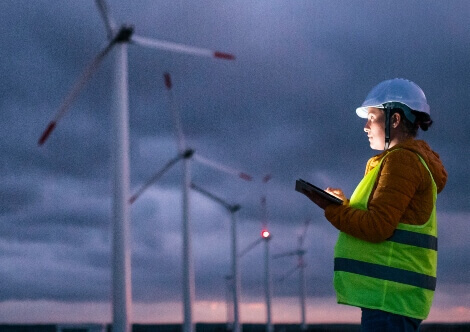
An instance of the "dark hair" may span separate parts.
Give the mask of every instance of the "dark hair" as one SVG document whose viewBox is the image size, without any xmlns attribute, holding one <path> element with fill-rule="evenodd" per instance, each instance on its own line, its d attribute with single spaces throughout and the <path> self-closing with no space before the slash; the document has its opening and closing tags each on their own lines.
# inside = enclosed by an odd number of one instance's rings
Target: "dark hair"
<svg viewBox="0 0 470 332">
<path fill-rule="evenodd" d="M 401 119 L 404 126 L 406 132 L 416 138 L 419 128 L 424 131 L 427 131 L 433 122 L 429 114 L 423 112 L 419 112 L 412 110 L 411 112 L 416 118 L 413 124 L 404 114 L 403 110 L 399 108 L 395 108 L 391 110 L 391 115 L 398 113 L 401 115 Z"/>
</svg>

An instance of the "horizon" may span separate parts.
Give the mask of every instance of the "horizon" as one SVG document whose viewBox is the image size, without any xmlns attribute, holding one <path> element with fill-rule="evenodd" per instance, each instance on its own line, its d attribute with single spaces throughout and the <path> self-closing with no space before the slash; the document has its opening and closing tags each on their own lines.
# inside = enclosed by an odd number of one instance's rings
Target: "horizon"
<svg viewBox="0 0 470 332">
<path fill-rule="evenodd" d="M 9 304 L 11 320 L 0 320 L 0 324 L 81 324 L 86 323 L 95 324 L 111 324 L 111 303 L 95 303 L 81 304 L 49 303 L 52 301 L 40 301 L 32 306 L 24 303 Z M 321 324 L 360 324 L 360 310 L 354 307 L 336 304 L 335 299 L 331 299 L 325 305 L 309 302 L 306 307 L 307 315 L 306 323 L 310 325 Z M 136 314 L 129 320 L 133 324 L 183 324 L 183 308 L 182 303 L 175 303 L 149 304 L 134 302 L 134 310 Z M 194 312 L 194 323 L 222 324 L 227 323 L 226 302 L 196 301 Z M 300 308 L 297 297 L 291 297 L 287 299 L 273 299 L 273 324 L 300 324 Z M 437 324 L 470 324 L 469 313 L 464 307 L 457 315 L 450 310 L 438 310 L 431 308 L 430 316 L 422 323 Z M 266 324 L 265 303 L 261 302 L 251 303 L 241 302 L 241 324 Z M 29 320 L 25 320 L 21 312 L 27 312 L 35 318 Z M 154 316 L 171 315 L 169 319 L 160 319 Z M 8 313 L 0 302 L 0 312 Z M 57 317 L 63 317 L 62 321 Z"/>
</svg>

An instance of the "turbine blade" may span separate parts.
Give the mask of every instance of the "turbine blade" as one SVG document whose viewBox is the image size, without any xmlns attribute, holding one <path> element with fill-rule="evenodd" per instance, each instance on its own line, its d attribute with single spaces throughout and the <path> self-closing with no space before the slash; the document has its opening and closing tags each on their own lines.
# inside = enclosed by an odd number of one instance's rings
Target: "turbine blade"
<svg viewBox="0 0 470 332">
<path fill-rule="evenodd" d="M 166 72 L 164 75 L 164 79 L 165 85 L 168 91 L 168 96 L 171 110 L 173 119 L 173 121 L 176 132 L 178 147 L 180 153 L 186 149 L 186 144 L 181 122 L 181 118 L 179 110 L 174 100 L 172 90 L 172 82 L 170 74 Z"/>
<path fill-rule="evenodd" d="M 172 88 L 172 82 L 170 74 L 166 72 L 165 74 L 164 72 L 164 77 L 165 85 L 168 91 L 169 89 L 169 92 Z"/>
<path fill-rule="evenodd" d="M 196 185 L 193 183 L 191 183 L 191 188 L 196 191 L 209 198 L 217 202 L 223 206 L 228 210 L 231 212 L 235 212 L 241 207 L 238 205 L 231 205 L 221 198 Z"/>
<path fill-rule="evenodd" d="M 50 122 L 45 130 L 42 134 L 38 141 L 38 145 L 42 145 L 47 139 L 56 126 L 56 123 L 58 123 L 54 120 Z"/>
<path fill-rule="evenodd" d="M 144 37 L 133 35 L 131 41 L 137 44 L 142 46 L 149 47 L 161 50 L 183 53 L 200 56 L 217 58 L 227 60 L 234 60 L 235 56 L 231 54 L 223 52 L 218 51 L 214 51 L 207 49 L 190 46 L 178 43 L 152 39 Z"/>
<path fill-rule="evenodd" d="M 296 250 L 294 251 L 293 251 L 277 254 L 273 255 L 272 258 L 275 259 L 283 257 L 294 256 L 298 254 L 298 251 Z"/>
<path fill-rule="evenodd" d="M 193 158 L 194 158 L 194 160 L 212 168 L 226 173 L 228 174 L 235 175 L 246 181 L 251 181 L 253 177 L 245 173 L 234 169 L 215 162 L 201 156 L 197 154 L 194 154 Z"/>
<path fill-rule="evenodd" d="M 130 197 L 129 202 L 131 204 L 133 204 L 142 193 L 154 183 L 160 179 L 171 167 L 181 159 L 185 158 L 185 154 L 180 153 L 175 157 L 169 161 L 168 161 L 166 165 L 152 176 L 135 194 Z"/>
<path fill-rule="evenodd" d="M 106 28 L 107 36 L 109 40 L 112 40 L 116 26 L 113 19 L 111 17 L 106 3 L 105 0 L 96 0 L 96 4 L 98 8 Z"/>
<path fill-rule="evenodd" d="M 285 279 L 291 275 L 297 270 L 299 269 L 299 266 L 296 266 L 290 270 L 283 275 L 283 276 L 278 279 L 279 282 L 281 282 L 285 280 Z"/>
<path fill-rule="evenodd" d="M 305 239 L 308 228 L 310 221 L 310 220 L 308 217 L 305 221 L 302 233 L 299 237 L 299 247 L 302 247 L 303 244 Z"/>
<path fill-rule="evenodd" d="M 264 176 L 262 180 L 263 183 L 267 183 L 268 181 L 272 179 L 272 175 L 270 174 L 268 174 Z"/>
<path fill-rule="evenodd" d="M 57 122 L 63 117 L 70 107 L 70 106 L 76 98 L 85 85 L 97 69 L 98 69 L 99 65 L 103 59 L 111 49 L 114 44 L 111 42 L 90 62 L 69 93 L 61 105 L 53 120 L 49 124 L 46 129 L 43 133 L 38 141 L 38 145 L 43 145 L 50 135 L 53 130 L 56 126 Z"/>
<path fill-rule="evenodd" d="M 243 250 L 237 255 L 240 257 L 242 257 L 250 251 L 260 243 L 262 242 L 263 238 L 260 237 L 250 244 Z"/>
</svg>

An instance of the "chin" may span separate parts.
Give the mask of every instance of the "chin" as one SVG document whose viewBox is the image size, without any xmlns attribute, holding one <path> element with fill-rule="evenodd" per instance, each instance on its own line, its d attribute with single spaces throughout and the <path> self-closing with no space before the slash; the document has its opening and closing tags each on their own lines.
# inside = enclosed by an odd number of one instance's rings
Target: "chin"
<svg viewBox="0 0 470 332">
<path fill-rule="evenodd" d="M 382 146 L 379 147 L 375 144 L 371 143 L 370 146 L 371 149 L 376 150 L 384 150 L 384 147 Z"/>
</svg>

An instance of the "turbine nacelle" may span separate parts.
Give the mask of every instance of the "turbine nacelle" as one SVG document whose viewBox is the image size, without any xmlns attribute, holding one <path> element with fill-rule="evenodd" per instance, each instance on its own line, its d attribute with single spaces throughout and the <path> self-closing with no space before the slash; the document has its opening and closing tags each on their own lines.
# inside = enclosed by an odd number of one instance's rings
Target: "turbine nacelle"
<svg viewBox="0 0 470 332">
<path fill-rule="evenodd" d="M 131 25 L 122 25 L 121 27 L 115 36 L 112 40 L 112 43 L 123 43 L 130 42 L 131 40 L 131 38 L 134 32 L 134 27 Z"/>
</svg>

